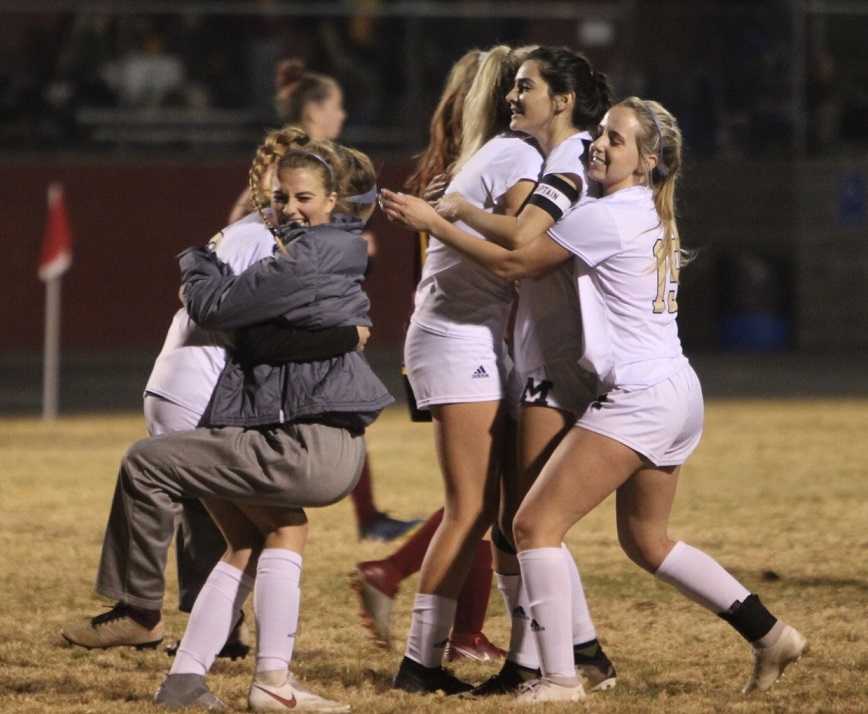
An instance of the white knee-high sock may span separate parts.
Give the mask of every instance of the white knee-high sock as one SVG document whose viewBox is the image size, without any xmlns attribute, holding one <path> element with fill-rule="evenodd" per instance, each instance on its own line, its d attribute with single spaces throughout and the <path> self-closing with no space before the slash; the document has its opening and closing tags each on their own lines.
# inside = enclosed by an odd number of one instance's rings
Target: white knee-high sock
<svg viewBox="0 0 868 714">
<path fill-rule="evenodd" d="M 210 573 L 195 602 L 185 632 L 170 670 L 171 674 L 190 673 L 205 675 L 209 670 L 217 654 L 226 642 L 228 636 L 238 619 L 242 607 L 253 586 L 253 580 L 238 569 L 220 560 Z"/>
<path fill-rule="evenodd" d="M 716 561 L 705 553 L 679 540 L 655 572 L 655 576 L 675 587 L 686 596 L 716 614 L 727 612 L 736 601 L 744 601 L 751 593 Z"/>
<path fill-rule="evenodd" d="M 529 599 L 526 590 L 522 585 L 521 575 L 504 575 L 496 572 L 497 586 L 503 597 L 506 610 L 511 619 L 511 630 L 508 659 L 516 664 L 533 669 L 539 668 L 539 658 L 537 652 L 536 642 L 530 627 L 531 620 Z"/>
<path fill-rule="evenodd" d="M 287 671 L 291 662 L 299 616 L 300 600 L 299 584 L 302 570 L 303 559 L 301 555 L 291 550 L 278 548 L 267 548 L 262 551 L 258 561 L 254 594 L 254 602 L 257 630 L 256 672 Z"/>
<path fill-rule="evenodd" d="M 414 602 L 411 623 L 405 650 L 405 656 L 426 667 L 441 667 L 443 653 L 454 619 L 457 604 L 456 600 L 432 594 L 417 593 Z"/>
<path fill-rule="evenodd" d="M 572 623 L 573 644 L 584 644 L 597 638 L 597 633 L 591 615 L 576 562 L 566 544 L 561 544 L 564 559 L 570 575 L 571 581 L 572 609 L 573 614 Z"/>
<path fill-rule="evenodd" d="M 576 679 L 573 650 L 572 615 L 572 600 L 564 595 L 570 592 L 571 579 L 562 549 L 558 547 L 529 549 L 518 553 L 523 583 L 528 593 L 532 618 L 531 628 L 535 635 L 542 673 L 544 677 L 563 683 L 574 683 Z"/>
</svg>

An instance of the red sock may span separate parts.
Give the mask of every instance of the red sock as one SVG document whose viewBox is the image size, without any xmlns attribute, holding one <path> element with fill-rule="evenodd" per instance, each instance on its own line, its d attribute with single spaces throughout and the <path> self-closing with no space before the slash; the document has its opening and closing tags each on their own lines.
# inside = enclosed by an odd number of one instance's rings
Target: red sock
<svg viewBox="0 0 868 714">
<path fill-rule="evenodd" d="M 428 546 L 443 517 L 443 507 L 430 516 L 397 551 L 386 559 L 401 575 L 401 580 L 420 570 Z"/>
<path fill-rule="evenodd" d="M 492 568 L 492 557 L 490 543 L 486 540 L 482 540 L 478 545 L 472 566 L 462 590 L 459 595 L 453 629 L 453 635 L 473 635 L 482 631 L 490 595 L 493 575 Z"/>
<path fill-rule="evenodd" d="M 356 514 L 357 522 L 360 528 L 363 528 L 380 515 L 374 503 L 368 456 L 366 455 L 359 482 L 351 493 L 352 500 Z"/>
</svg>

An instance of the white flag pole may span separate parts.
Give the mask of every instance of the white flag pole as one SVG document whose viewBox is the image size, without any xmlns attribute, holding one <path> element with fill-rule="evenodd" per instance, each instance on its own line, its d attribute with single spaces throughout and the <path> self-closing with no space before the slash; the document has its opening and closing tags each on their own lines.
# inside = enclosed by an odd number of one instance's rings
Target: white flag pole
<svg viewBox="0 0 868 714">
<path fill-rule="evenodd" d="M 44 339 L 43 404 L 42 417 L 44 421 L 51 421 L 56 420 L 58 413 L 60 328 L 61 324 L 61 288 L 62 276 L 56 276 L 46 281 L 46 303 Z"/>
</svg>

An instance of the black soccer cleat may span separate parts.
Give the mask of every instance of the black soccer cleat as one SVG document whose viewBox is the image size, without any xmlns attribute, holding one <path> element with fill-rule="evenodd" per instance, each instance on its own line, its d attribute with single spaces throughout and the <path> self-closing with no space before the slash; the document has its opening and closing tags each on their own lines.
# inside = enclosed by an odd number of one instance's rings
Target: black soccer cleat
<svg viewBox="0 0 868 714">
<path fill-rule="evenodd" d="M 608 690 L 616 686 L 617 681 L 615 668 L 596 639 L 588 643 L 574 646 L 574 661 L 578 674 L 588 693 Z"/>
<path fill-rule="evenodd" d="M 481 684 L 471 690 L 466 696 L 479 697 L 495 696 L 516 693 L 521 685 L 527 681 L 540 678 L 541 674 L 539 670 L 525 667 L 507 659 L 500 671 Z"/>
<path fill-rule="evenodd" d="M 398 671 L 393 680 L 393 688 L 410 693 L 434 693 L 441 691 L 448 695 L 460 694 L 472 690 L 473 686 L 457 678 L 450 672 L 442 667 L 428 668 L 416 662 L 405 656 L 402 660 Z"/>
</svg>

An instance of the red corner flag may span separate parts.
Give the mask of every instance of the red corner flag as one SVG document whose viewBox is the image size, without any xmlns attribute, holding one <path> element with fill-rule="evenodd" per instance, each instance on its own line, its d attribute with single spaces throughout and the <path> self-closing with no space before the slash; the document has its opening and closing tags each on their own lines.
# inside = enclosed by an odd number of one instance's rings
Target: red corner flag
<svg viewBox="0 0 868 714">
<path fill-rule="evenodd" d="M 63 189 L 60 183 L 51 183 L 48 189 L 48 213 L 38 271 L 38 275 L 41 280 L 48 282 L 60 276 L 70 267 L 72 260 L 72 238 L 64 198 Z"/>
</svg>

